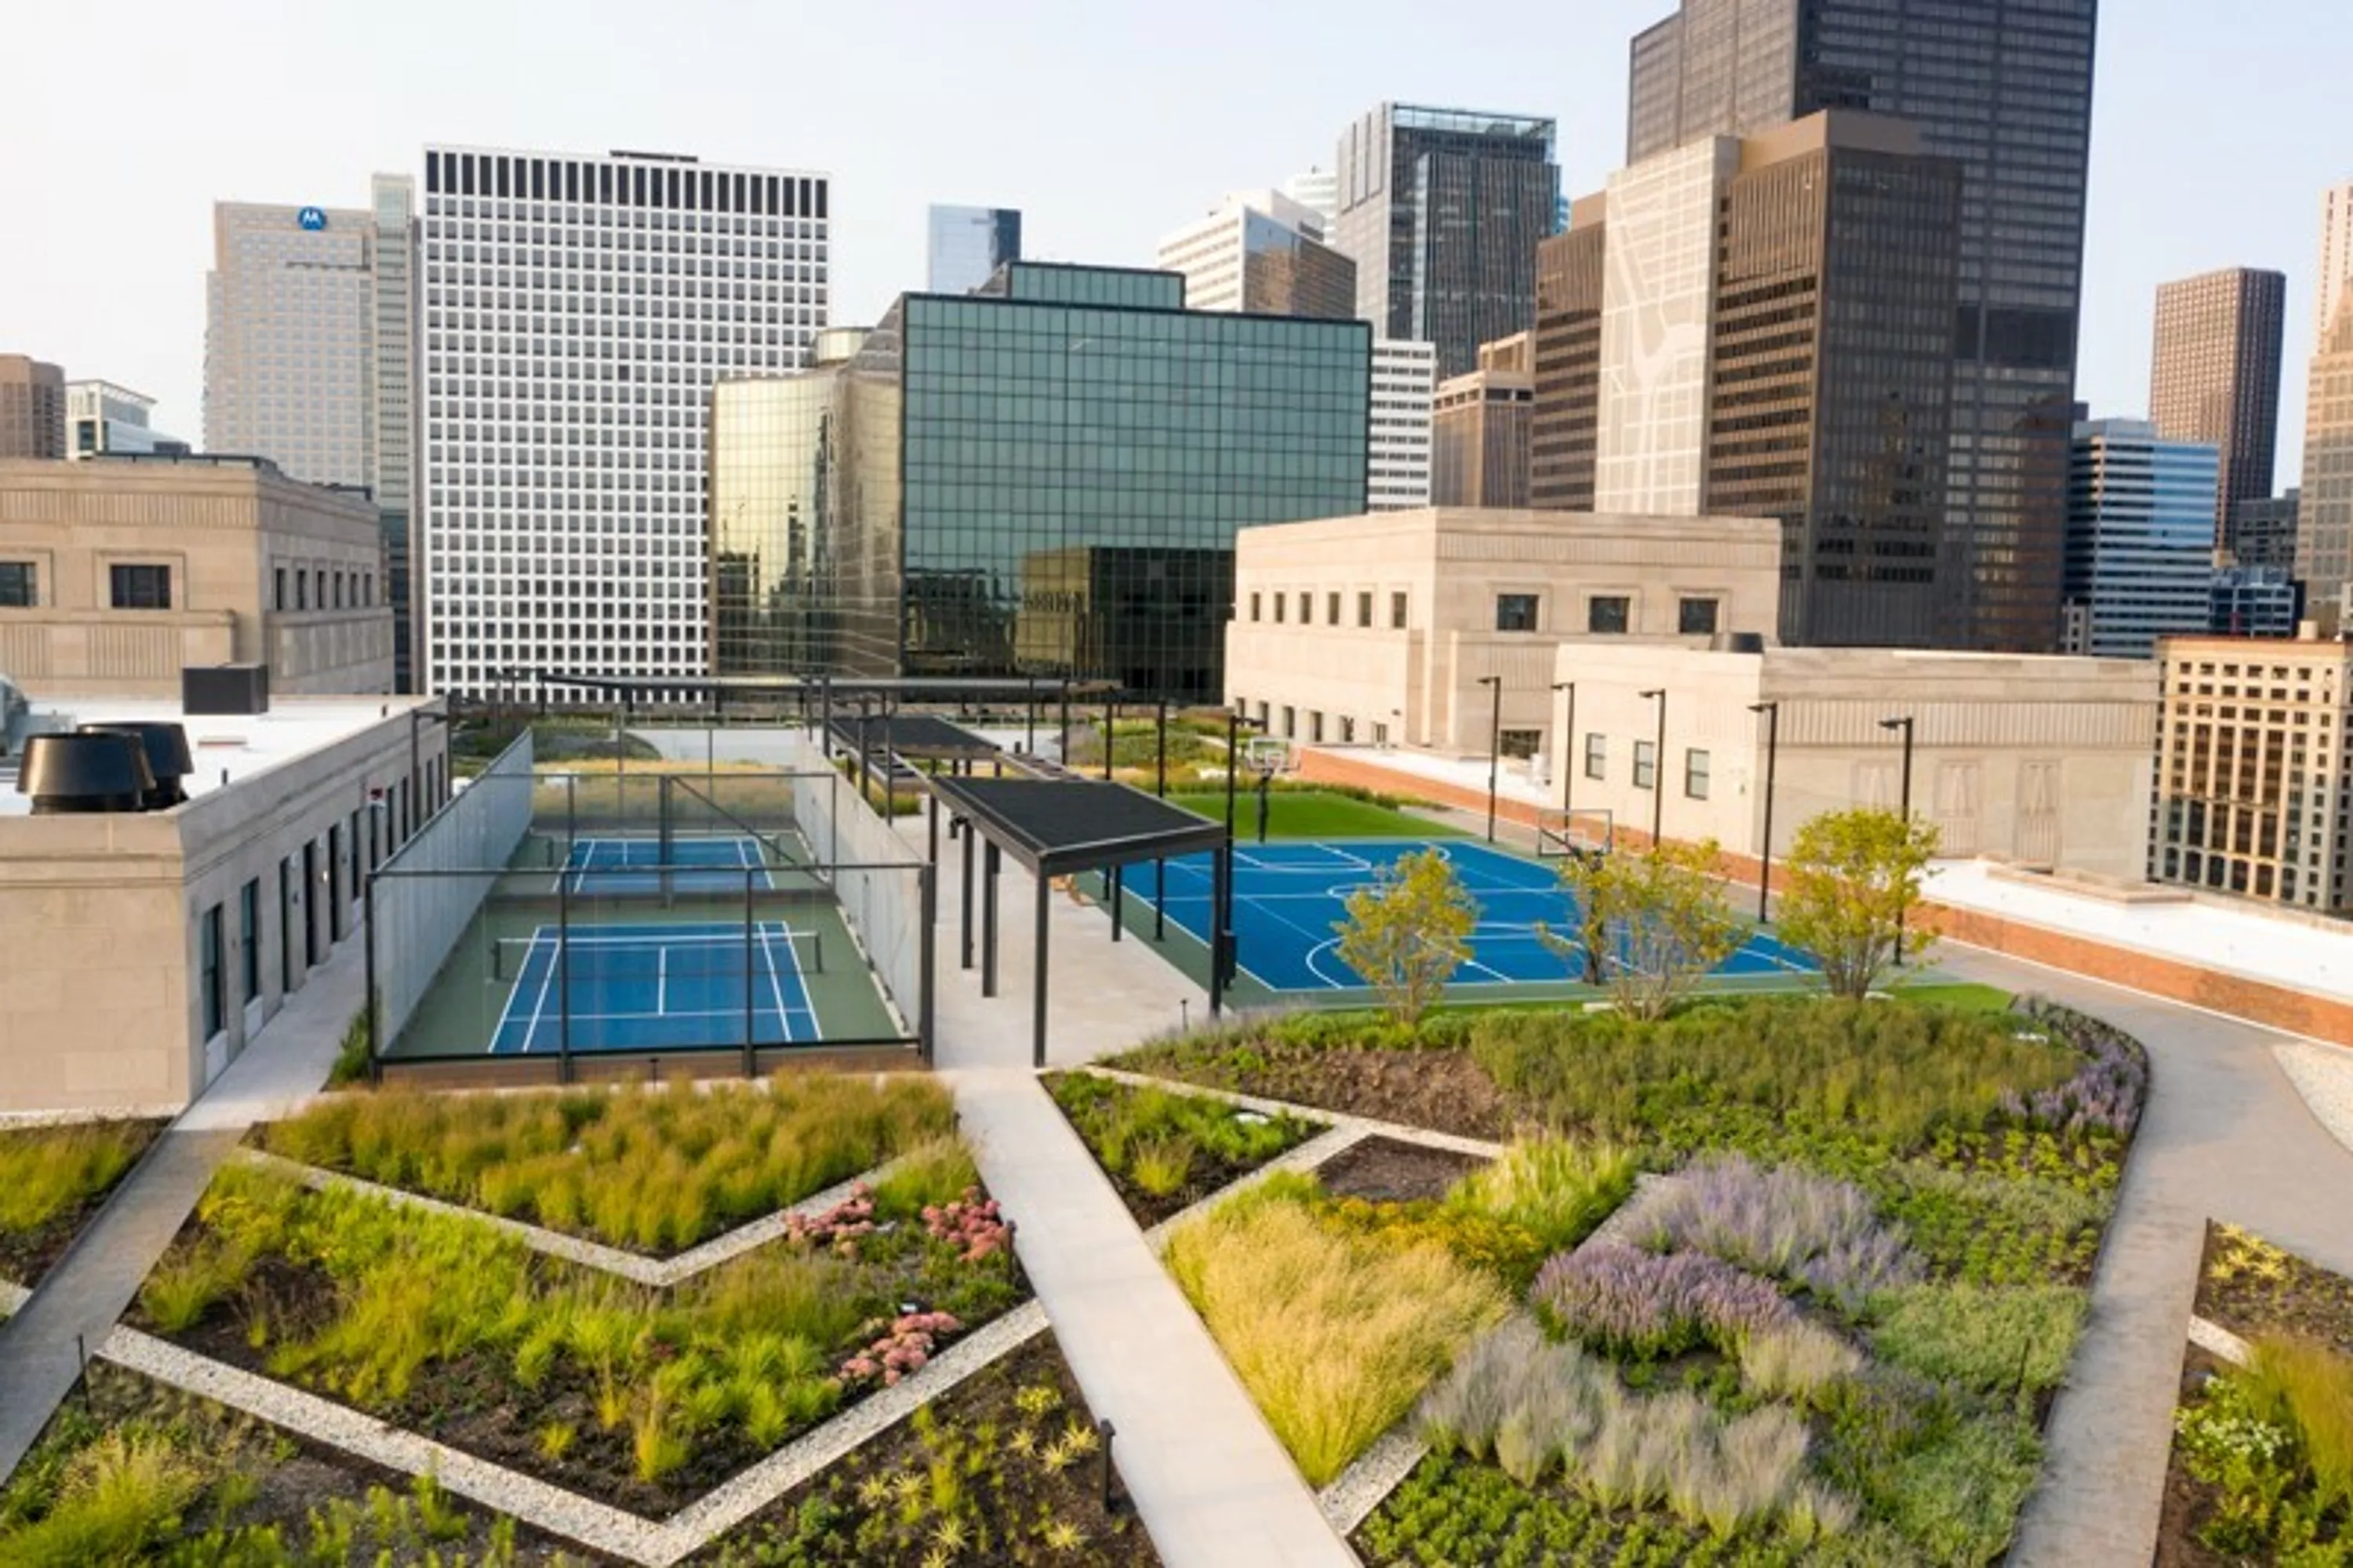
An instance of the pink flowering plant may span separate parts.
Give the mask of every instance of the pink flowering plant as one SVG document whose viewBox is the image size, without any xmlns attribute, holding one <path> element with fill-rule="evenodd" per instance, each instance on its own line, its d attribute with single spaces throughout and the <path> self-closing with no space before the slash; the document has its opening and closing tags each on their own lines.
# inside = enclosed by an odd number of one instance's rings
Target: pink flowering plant
<svg viewBox="0 0 2353 1568">
<path fill-rule="evenodd" d="M 1010 1250 L 1014 1226 L 1002 1216 L 997 1201 L 983 1198 L 977 1187 L 967 1188 L 961 1198 L 945 1204 L 924 1206 L 920 1213 L 930 1236 L 955 1246 L 962 1262 L 976 1263 L 995 1254 Z"/>
<path fill-rule="evenodd" d="M 814 1217 L 797 1213 L 787 1214 L 786 1224 L 787 1238 L 816 1249 L 829 1250 L 845 1259 L 858 1256 L 860 1238 L 877 1232 L 873 1189 L 861 1181 L 853 1186 L 850 1196 Z"/>
<path fill-rule="evenodd" d="M 923 1368 L 935 1352 L 939 1338 L 962 1331 L 963 1324 L 955 1315 L 942 1311 L 903 1312 L 886 1325 L 880 1319 L 868 1323 L 867 1331 L 883 1330 L 866 1348 L 844 1361 L 838 1374 L 845 1386 L 877 1381 L 887 1388 Z"/>
</svg>

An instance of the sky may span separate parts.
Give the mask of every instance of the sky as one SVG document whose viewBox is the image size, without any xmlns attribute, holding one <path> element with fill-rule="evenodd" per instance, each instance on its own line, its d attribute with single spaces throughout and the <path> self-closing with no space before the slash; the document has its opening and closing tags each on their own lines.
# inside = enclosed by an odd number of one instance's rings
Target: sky
<svg viewBox="0 0 2353 1568">
<path fill-rule="evenodd" d="M 1380 100 L 1555 116 L 1566 191 L 1594 191 L 1622 161 L 1627 40 L 1672 0 L 1588 0 L 1459 8 L 1393 0 L 1199 0 L 1177 8 L 1107 0 L 635 1 L 118 0 L 98 8 L 0 0 L 9 107 L 0 153 L 0 352 L 25 352 L 158 397 L 157 426 L 190 440 L 200 436 L 205 284 L 216 199 L 365 207 L 372 172 L 420 172 L 426 141 L 577 153 L 631 147 L 831 175 L 837 324 L 871 322 L 900 290 L 923 286 L 924 208 L 932 201 L 1018 207 L 1032 257 L 1148 265 L 1158 237 L 1210 209 L 1222 191 L 1273 185 L 1311 164 L 1329 167 L 1339 130 Z M 2100 417 L 2145 411 L 2153 291 L 2160 281 L 2229 264 L 2278 269 L 2289 276 L 2278 488 L 2295 482 L 2314 310 L 2320 190 L 2353 175 L 2353 125 L 2343 61 L 2353 57 L 2353 6 L 2339 0 L 2106 0 L 2099 42 L 2079 394 Z"/>
</svg>

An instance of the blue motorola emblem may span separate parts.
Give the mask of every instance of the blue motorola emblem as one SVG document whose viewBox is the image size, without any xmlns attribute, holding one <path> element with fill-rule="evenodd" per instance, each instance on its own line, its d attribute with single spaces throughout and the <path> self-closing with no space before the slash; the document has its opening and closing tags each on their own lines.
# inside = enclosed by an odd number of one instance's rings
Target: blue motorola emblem
<svg viewBox="0 0 2353 1568">
<path fill-rule="evenodd" d="M 317 206 L 309 206 L 299 209 L 298 223 L 301 228 L 307 231 L 323 230 L 328 225 L 325 211 Z"/>
</svg>

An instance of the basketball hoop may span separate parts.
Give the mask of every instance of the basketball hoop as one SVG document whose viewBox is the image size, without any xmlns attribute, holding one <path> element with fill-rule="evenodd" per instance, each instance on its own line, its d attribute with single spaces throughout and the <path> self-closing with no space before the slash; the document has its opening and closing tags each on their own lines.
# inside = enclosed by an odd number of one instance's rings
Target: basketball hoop
<svg viewBox="0 0 2353 1568">
<path fill-rule="evenodd" d="M 1252 736 L 1246 742 L 1243 754 L 1243 765 L 1252 776 L 1262 782 L 1295 771 L 1297 763 L 1292 743 L 1285 738 L 1270 736 Z"/>
</svg>

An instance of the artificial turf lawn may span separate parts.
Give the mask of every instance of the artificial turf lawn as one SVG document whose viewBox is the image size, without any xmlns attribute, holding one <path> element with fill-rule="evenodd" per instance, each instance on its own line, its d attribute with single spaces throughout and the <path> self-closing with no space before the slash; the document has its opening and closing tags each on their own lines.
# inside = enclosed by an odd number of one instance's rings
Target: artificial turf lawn
<svg viewBox="0 0 2353 1568">
<path fill-rule="evenodd" d="M 1360 838 L 1434 838 L 1463 836 L 1459 829 L 1347 796 L 1321 790 L 1278 790 L 1270 794 L 1269 839 L 1321 840 Z M 1235 825 L 1238 841 L 1255 840 L 1258 807 L 1254 789 L 1238 787 L 1235 800 Z M 1219 792 L 1170 794 L 1171 802 L 1211 820 L 1224 820 L 1225 794 Z"/>
</svg>

